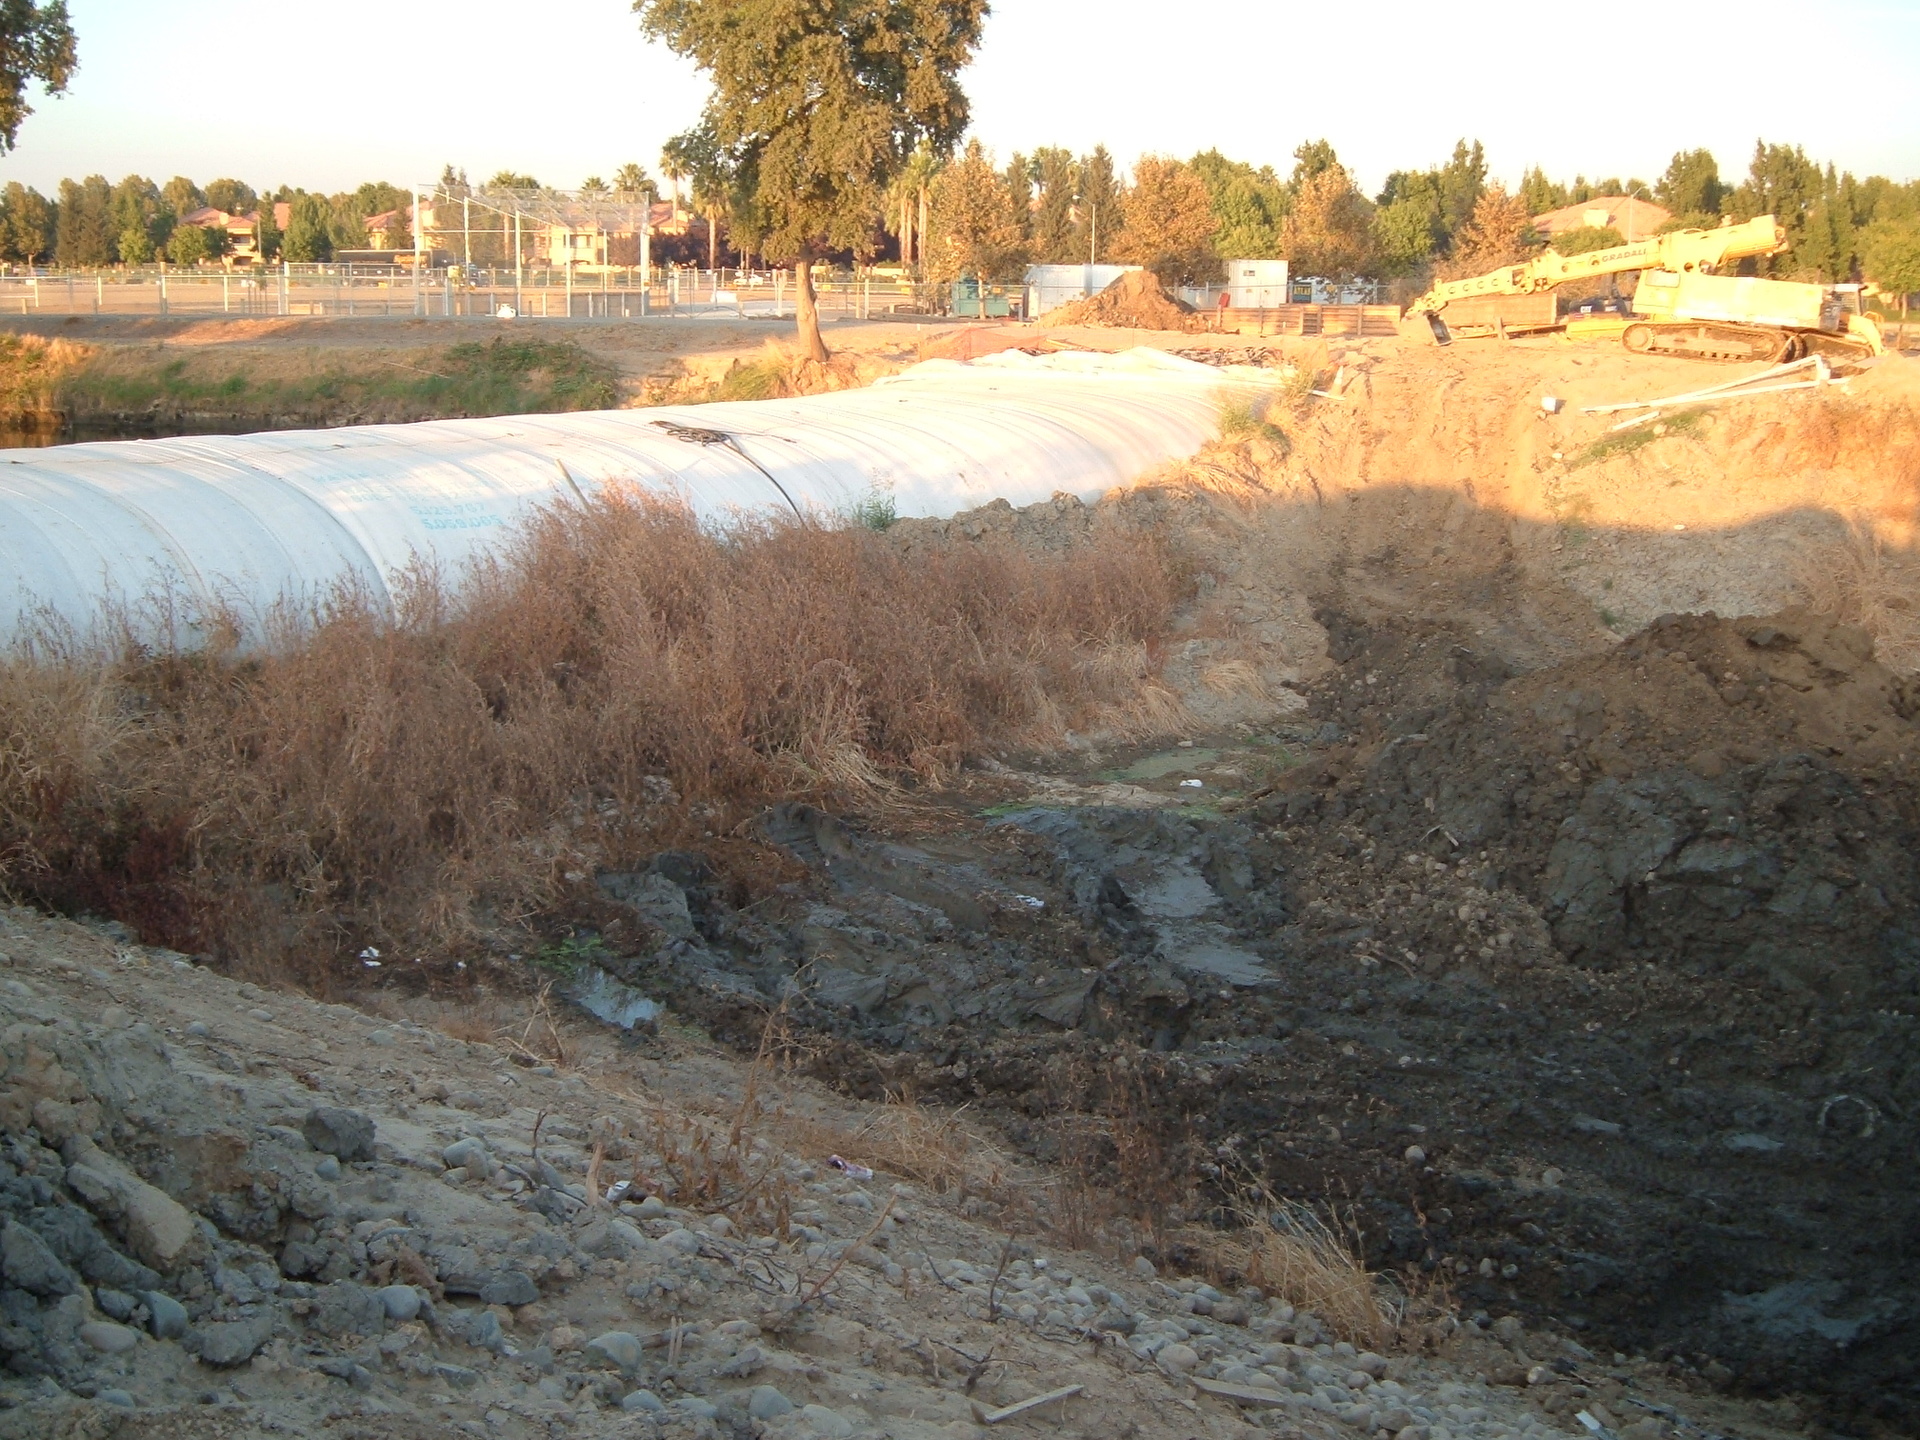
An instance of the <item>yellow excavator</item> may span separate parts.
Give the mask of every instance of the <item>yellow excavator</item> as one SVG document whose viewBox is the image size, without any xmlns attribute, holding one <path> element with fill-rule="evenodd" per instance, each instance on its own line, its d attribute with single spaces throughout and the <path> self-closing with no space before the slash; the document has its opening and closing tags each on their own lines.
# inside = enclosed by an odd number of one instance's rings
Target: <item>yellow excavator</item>
<svg viewBox="0 0 1920 1440">
<path fill-rule="evenodd" d="M 1410 305 L 1401 322 L 1402 333 L 1412 339 L 1445 345 L 1455 337 L 1563 329 L 1554 288 L 1570 281 L 1640 270 L 1642 278 L 1630 303 L 1631 315 L 1581 322 L 1583 332 L 1615 330 L 1629 351 L 1712 360 L 1780 362 L 1818 353 L 1837 360 L 1864 359 L 1884 352 L 1878 325 L 1858 311 L 1859 288 L 1721 275 L 1714 272 L 1745 258 L 1778 254 L 1787 248 L 1785 231 L 1771 214 L 1717 228 L 1674 231 L 1636 242 L 1570 256 L 1549 249 L 1533 259 L 1475 277 L 1442 282 Z"/>
</svg>

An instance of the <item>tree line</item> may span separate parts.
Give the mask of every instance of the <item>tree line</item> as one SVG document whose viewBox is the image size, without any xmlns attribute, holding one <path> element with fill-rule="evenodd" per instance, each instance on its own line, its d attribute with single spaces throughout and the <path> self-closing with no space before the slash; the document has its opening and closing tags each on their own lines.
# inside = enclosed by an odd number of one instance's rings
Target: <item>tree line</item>
<svg viewBox="0 0 1920 1440">
<path fill-rule="evenodd" d="M 1744 178 L 1724 180 L 1715 157 L 1704 148 L 1678 152 L 1660 177 L 1552 180 L 1536 166 L 1512 193 L 1489 176 L 1483 145 L 1462 139 L 1441 165 L 1390 173 L 1378 195 L 1366 195 L 1326 139 L 1301 144 L 1287 176 L 1207 150 L 1188 159 L 1142 156 L 1124 183 L 1104 147 L 1077 158 L 1054 146 L 1013 154 L 1003 167 L 975 140 L 947 165 L 909 166 L 889 204 L 883 230 L 898 239 L 902 259 L 921 258 L 930 277 L 1009 276 L 1025 263 L 1115 262 L 1144 265 L 1169 284 L 1218 280 L 1222 259 L 1285 258 L 1296 273 L 1343 279 L 1471 275 L 1523 259 L 1548 243 L 1532 222 L 1545 212 L 1604 196 L 1631 196 L 1658 203 L 1674 216 L 1661 229 L 1708 227 L 1772 212 L 1786 229 L 1790 250 L 1759 265 L 1763 276 L 1832 282 L 1879 278 L 1876 261 L 1895 239 L 1920 245 L 1920 183 L 1854 175 L 1810 160 L 1799 146 L 1758 142 Z M 1624 241 L 1611 227 L 1578 228 L 1555 238 L 1555 247 L 1572 253 Z M 924 238 L 915 235 L 921 193 L 929 197 Z"/>
<path fill-rule="evenodd" d="M 182 175 L 160 184 L 145 176 L 131 174 L 115 185 L 99 174 L 79 180 L 63 179 L 52 198 L 16 181 L 0 189 L 0 261 L 74 268 L 149 264 L 162 259 L 185 266 L 220 257 L 231 248 L 231 235 L 220 225 L 183 224 L 183 218 L 205 208 L 255 219 L 255 248 L 261 258 L 305 262 L 330 260 L 336 249 L 356 249 L 368 246 L 367 218 L 390 211 L 403 211 L 402 223 L 387 233 L 389 247 L 410 248 L 413 243 L 404 218 L 411 205 L 411 192 L 378 180 L 332 196 L 287 186 L 262 195 L 242 181 L 222 177 L 202 187 Z M 277 205 L 287 206 L 285 227 L 278 222 Z"/>
</svg>

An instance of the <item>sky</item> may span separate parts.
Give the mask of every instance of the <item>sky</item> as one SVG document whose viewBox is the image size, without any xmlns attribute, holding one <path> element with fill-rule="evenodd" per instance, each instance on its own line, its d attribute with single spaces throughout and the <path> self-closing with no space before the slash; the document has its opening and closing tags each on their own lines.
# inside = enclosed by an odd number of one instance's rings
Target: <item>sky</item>
<svg viewBox="0 0 1920 1440">
<path fill-rule="evenodd" d="M 1484 140 L 1492 173 L 1511 182 L 1535 163 L 1557 178 L 1657 177 L 1676 149 L 1710 147 L 1730 180 L 1743 173 L 1756 138 L 1795 144 L 1854 173 L 1920 179 L 1920 0 L 1668 5 L 1592 21 L 1592 9 L 1462 0 L 1446 5 L 1380 0 L 1344 14 L 1259 0 L 1218 0 L 1196 12 L 1123 0 L 996 0 L 980 52 L 965 78 L 978 135 L 999 154 L 1057 143 L 1081 152 L 1103 142 L 1125 164 L 1144 151 L 1186 156 L 1208 147 L 1286 172 L 1297 144 L 1324 135 L 1370 191 L 1392 170 L 1442 162 L 1459 136 Z M 450 161 L 478 180 L 506 168 L 563 188 L 634 159 L 657 174 L 660 143 L 697 119 L 705 87 L 691 66 L 642 38 L 626 0 L 552 0 L 531 10 L 517 0 L 401 0 L 343 10 L 275 3 L 237 11 L 228 0 L 69 0 L 82 61 L 67 96 L 38 100 L 0 174 L 50 192 L 63 176 L 238 177 L 259 188 L 288 184 L 333 192 L 372 179 L 427 183 Z"/>
</svg>

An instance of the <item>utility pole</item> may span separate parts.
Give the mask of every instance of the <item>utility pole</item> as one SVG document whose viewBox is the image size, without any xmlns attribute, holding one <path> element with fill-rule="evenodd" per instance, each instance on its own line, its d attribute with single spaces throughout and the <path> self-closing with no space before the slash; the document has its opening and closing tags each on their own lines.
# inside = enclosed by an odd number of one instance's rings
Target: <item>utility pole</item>
<svg viewBox="0 0 1920 1440">
<path fill-rule="evenodd" d="M 417 185 L 412 188 L 412 216 L 414 247 L 413 282 L 414 296 L 414 313 L 417 318 L 424 313 L 425 297 L 422 287 L 423 253 L 421 222 L 421 190 Z"/>
<path fill-rule="evenodd" d="M 520 319 L 523 309 L 523 260 L 521 214 L 516 199 L 513 218 L 513 227 L 515 251 L 515 317 Z"/>
</svg>

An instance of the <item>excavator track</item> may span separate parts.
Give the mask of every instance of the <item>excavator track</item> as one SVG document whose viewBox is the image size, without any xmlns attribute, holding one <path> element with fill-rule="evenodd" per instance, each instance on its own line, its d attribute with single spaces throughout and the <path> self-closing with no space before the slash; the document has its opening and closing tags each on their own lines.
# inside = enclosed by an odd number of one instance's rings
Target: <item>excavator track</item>
<svg viewBox="0 0 1920 1440">
<path fill-rule="evenodd" d="M 1632 352 L 1731 363 L 1754 362 L 1778 363 L 1798 357 L 1800 337 L 1793 332 L 1769 327 L 1695 321 L 1636 322 L 1622 332 L 1622 344 Z"/>
<path fill-rule="evenodd" d="M 1817 354 L 1837 363 L 1855 364 L 1873 358 L 1876 352 L 1869 343 L 1854 336 L 1803 331 L 1796 334 L 1796 358 Z"/>
</svg>

